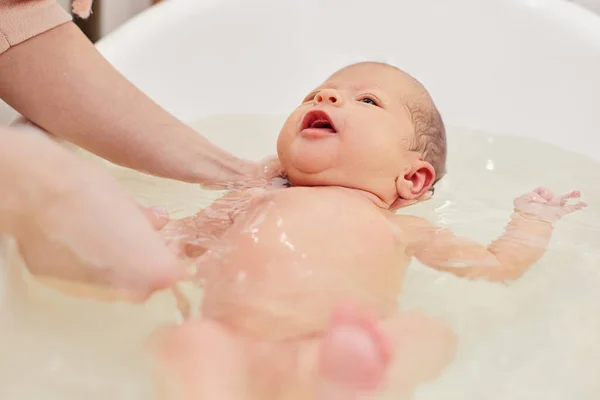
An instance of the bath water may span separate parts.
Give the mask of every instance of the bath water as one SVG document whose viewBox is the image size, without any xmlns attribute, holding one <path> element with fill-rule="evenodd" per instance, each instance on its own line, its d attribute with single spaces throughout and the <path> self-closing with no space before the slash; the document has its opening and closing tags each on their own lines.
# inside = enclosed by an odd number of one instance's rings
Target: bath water
<svg viewBox="0 0 600 400">
<path fill-rule="evenodd" d="M 513 208 L 514 198 L 543 184 L 557 193 L 578 189 L 590 207 L 566 217 L 557 223 L 548 252 L 521 280 L 508 285 L 463 280 L 427 268 L 414 262 L 409 269 L 400 300 L 404 308 L 417 309 L 443 320 L 455 329 L 461 341 L 456 359 L 437 380 L 422 387 L 415 396 L 417 400 L 485 399 L 490 400 L 560 399 L 597 400 L 600 396 L 600 384 L 597 379 L 600 363 L 600 171 L 599 163 L 534 140 L 498 135 L 461 128 L 449 128 L 448 175 L 438 185 L 434 199 L 402 211 L 425 217 L 462 235 L 486 244 L 501 234 Z M 106 304 L 84 299 L 73 299 L 41 284 L 23 271 L 9 243 L 5 243 L 4 272 L 0 313 L 0 395 L 3 400 L 106 399 L 156 399 L 150 373 L 150 361 L 143 351 L 144 342 L 156 328 L 177 321 L 175 301 L 168 293 L 159 293 L 145 305 Z M 274 153 L 276 134 L 283 119 L 278 116 L 210 116 L 191 125 L 215 143 L 242 157 L 257 160 Z M 165 205 L 175 218 L 191 215 L 223 193 L 202 191 L 198 186 L 148 176 L 114 166 L 82 152 L 82 157 L 105 166 L 143 205 Z M 190 296 L 201 295 L 192 290 Z"/>
</svg>

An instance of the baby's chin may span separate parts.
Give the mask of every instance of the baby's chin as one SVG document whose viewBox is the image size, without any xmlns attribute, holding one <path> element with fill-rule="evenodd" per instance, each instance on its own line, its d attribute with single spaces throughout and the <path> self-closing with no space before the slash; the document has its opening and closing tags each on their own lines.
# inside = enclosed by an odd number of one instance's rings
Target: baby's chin
<svg viewBox="0 0 600 400">
<path fill-rule="evenodd" d="M 316 171 L 312 169 L 309 171 L 305 171 L 292 167 L 284 168 L 285 173 L 289 182 L 293 186 L 344 186 L 344 181 L 336 171 L 331 169 L 327 169 Z"/>
<path fill-rule="evenodd" d="M 332 180 L 328 178 L 326 173 L 322 172 L 318 172 L 308 173 L 300 171 L 296 169 L 291 168 L 289 169 L 284 169 L 286 173 L 287 178 L 289 182 L 292 186 L 332 186 Z"/>
<path fill-rule="evenodd" d="M 279 152 L 279 158 L 283 169 L 286 173 L 291 183 L 305 186 L 309 186 L 303 182 L 315 182 L 315 185 L 324 184 L 335 175 L 336 165 L 335 157 L 330 153 L 325 152 L 320 149 L 316 151 L 297 151 L 303 149 L 291 148 L 283 152 Z"/>
</svg>

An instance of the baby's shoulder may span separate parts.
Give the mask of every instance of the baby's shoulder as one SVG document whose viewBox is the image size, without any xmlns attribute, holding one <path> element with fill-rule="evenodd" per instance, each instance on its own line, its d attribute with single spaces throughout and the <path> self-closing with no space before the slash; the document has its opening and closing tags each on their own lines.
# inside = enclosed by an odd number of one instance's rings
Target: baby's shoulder
<svg viewBox="0 0 600 400">
<path fill-rule="evenodd" d="M 413 232 L 427 232 L 436 229 L 435 225 L 428 220 L 424 218 L 417 216 L 405 214 L 392 214 L 392 221 L 399 227 L 404 231 Z"/>
</svg>

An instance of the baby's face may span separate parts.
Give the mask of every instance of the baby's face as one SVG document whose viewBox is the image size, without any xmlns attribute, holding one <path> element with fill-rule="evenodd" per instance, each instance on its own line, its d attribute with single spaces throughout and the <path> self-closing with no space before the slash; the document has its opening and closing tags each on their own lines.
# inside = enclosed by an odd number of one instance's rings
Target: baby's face
<svg viewBox="0 0 600 400">
<path fill-rule="evenodd" d="M 289 117 L 283 127 L 278 140 L 278 155 L 291 183 L 295 185 L 318 186 L 343 186 L 371 192 L 389 204 L 398 198 L 397 181 L 411 169 L 413 163 L 420 159 L 420 154 L 409 150 L 414 134 L 411 115 L 403 100 L 416 88 L 411 78 L 399 71 L 387 66 L 372 64 L 359 64 L 339 71 L 307 96 L 304 101 Z"/>
</svg>

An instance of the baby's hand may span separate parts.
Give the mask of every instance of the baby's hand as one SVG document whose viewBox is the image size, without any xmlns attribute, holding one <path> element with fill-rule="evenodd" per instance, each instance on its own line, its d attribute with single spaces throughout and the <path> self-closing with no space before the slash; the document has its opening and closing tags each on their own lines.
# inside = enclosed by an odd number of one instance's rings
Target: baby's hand
<svg viewBox="0 0 600 400">
<path fill-rule="evenodd" d="M 570 199 L 580 198 L 580 191 L 573 191 L 560 196 L 556 196 L 547 188 L 540 187 L 515 199 L 514 204 L 516 212 L 528 218 L 534 219 L 550 223 L 557 221 L 564 216 L 587 206 L 585 202 L 578 202 L 571 204 L 567 204 Z"/>
</svg>

